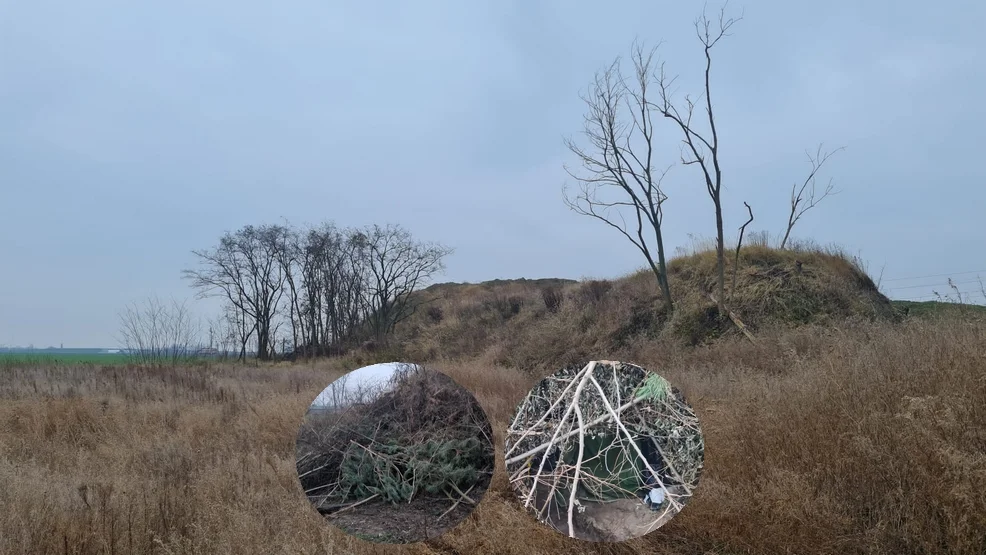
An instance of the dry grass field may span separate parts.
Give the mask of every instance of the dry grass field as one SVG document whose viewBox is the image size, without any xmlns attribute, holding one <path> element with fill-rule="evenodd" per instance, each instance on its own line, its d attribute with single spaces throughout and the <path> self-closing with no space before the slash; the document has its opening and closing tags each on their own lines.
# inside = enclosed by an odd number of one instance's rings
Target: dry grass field
<svg viewBox="0 0 986 555">
<path fill-rule="evenodd" d="M 0 554 L 285 554 L 456 553 L 460 554 L 813 553 L 986 553 L 986 318 L 954 311 L 944 317 L 891 317 L 870 279 L 836 255 L 803 253 L 805 274 L 792 274 L 790 261 L 753 249 L 738 279 L 757 294 L 738 295 L 733 303 L 758 335 L 756 344 L 739 335 L 702 326 L 708 307 L 700 296 L 682 305 L 669 322 L 653 311 L 653 282 L 643 273 L 612 282 L 508 282 L 492 285 L 437 286 L 428 292 L 440 296 L 399 330 L 394 352 L 355 353 L 345 358 L 261 366 L 216 365 L 161 369 L 33 364 L 4 366 L 0 392 Z M 295 471 L 295 439 L 307 406 L 321 389 L 344 372 L 364 364 L 402 358 L 429 363 L 472 391 L 492 422 L 498 452 L 496 475 L 477 510 L 447 535 L 420 545 L 378 545 L 343 534 L 325 523 L 304 496 Z M 538 523 L 519 506 L 504 474 L 501 452 L 506 427 L 530 386 L 568 362 L 587 358 L 625 360 L 658 372 L 680 388 L 700 418 L 705 437 L 705 467 L 695 496 L 681 514 L 653 534 L 626 543 L 605 544 L 574 541 Z M 704 279 L 695 269 L 708 264 L 701 256 L 672 266 L 680 292 Z M 825 301 L 831 305 L 828 319 L 811 317 Z"/>
<path fill-rule="evenodd" d="M 681 388 L 698 413 L 706 435 L 706 468 L 693 502 L 665 527 L 642 539 L 612 545 L 577 542 L 540 525 L 518 507 L 502 473 L 502 459 L 491 489 L 473 515 L 440 540 L 408 546 L 373 545 L 327 527 L 302 494 L 294 468 L 294 438 L 305 410 L 314 395 L 341 372 L 343 361 L 264 367 L 219 366 L 153 370 L 118 367 L 36 367 L 6 370 L 0 392 L 0 553 L 148 554 L 153 553 L 612 553 L 986 553 L 986 324 L 979 322 L 916 320 L 898 326 L 859 324 L 844 330 L 805 328 L 764 336 L 759 346 L 731 338 L 698 350 L 652 343 L 635 354 L 636 361 L 665 375 Z M 473 391 L 488 413 L 500 443 L 511 412 L 537 377 L 478 359 L 465 362 L 439 361 L 436 366 Z"/>
</svg>

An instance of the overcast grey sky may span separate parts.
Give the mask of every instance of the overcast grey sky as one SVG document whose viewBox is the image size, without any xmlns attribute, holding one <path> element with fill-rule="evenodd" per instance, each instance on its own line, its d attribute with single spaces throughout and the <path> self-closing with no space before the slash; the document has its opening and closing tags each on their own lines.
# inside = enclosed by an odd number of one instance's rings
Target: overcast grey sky
<svg viewBox="0 0 986 555">
<path fill-rule="evenodd" d="M 193 263 L 190 249 L 211 247 L 225 230 L 286 219 L 299 224 L 333 219 L 339 226 L 400 223 L 421 239 L 440 241 L 457 249 L 440 281 L 480 281 L 493 278 L 619 276 L 640 266 L 639 253 L 604 225 L 568 211 L 562 202 L 563 164 L 573 162 L 561 140 L 580 131 L 584 107 L 579 98 L 595 71 L 626 51 L 635 37 L 656 45 L 684 92 L 699 92 L 702 57 L 692 24 L 701 4 L 663 1 L 331 2 L 0 1 L 0 344 L 114 346 L 119 309 L 148 295 L 192 297 L 179 271 Z M 789 2 L 732 2 L 731 12 L 745 17 L 714 53 L 713 92 L 721 138 L 728 229 L 732 234 L 745 218 L 743 200 L 757 211 L 754 228 L 782 232 L 790 185 L 807 171 L 804 148 L 847 146 L 827 167 L 841 193 L 807 214 L 795 234 L 841 244 L 890 279 L 953 273 L 960 283 L 986 273 L 983 165 L 977 162 L 984 139 L 986 78 L 982 56 L 986 2 Z M 669 249 L 714 230 L 713 212 L 696 167 L 678 167 L 667 178 L 666 233 Z M 946 289 L 943 277 L 885 282 L 894 298 L 919 298 Z M 662 165 L 678 157 L 675 130 L 662 122 Z"/>
<path fill-rule="evenodd" d="M 395 372 L 404 365 L 416 366 L 411 363 L 392 362 L 369 365 L 358 368 L 347 373 L 331 383 L 322 390 L 311 403 L 312 407 L 335 405 L 337 400 L 345 403 L 351 401 L 345 397 L 368 390 L 386 389 Z M 333 392 L 333 385 L 338 389 Z"/>
</svg>

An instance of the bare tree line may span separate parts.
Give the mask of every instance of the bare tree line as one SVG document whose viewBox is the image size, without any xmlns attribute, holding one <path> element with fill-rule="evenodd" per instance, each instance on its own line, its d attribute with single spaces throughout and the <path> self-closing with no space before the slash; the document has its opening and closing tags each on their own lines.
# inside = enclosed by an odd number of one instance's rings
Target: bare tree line
<svg viewBox="0 0 986 555">
<path fill-rule="evenodd" d="M 385 341 L 396 325 L 416 310 L 411 294 L 444 269 L 444 258 L 453 251 L 442 245 L 418 241 L 404 228 L 394 225 L 341 229 L 330 223 L 299 228 L 286 224 L 248 225 L 234 232 L 226 232 L 215 247 L 193 251 L 199 266 L 182 271 L 200 297 L 220 297 L 225 307 L 222 316 L 210 322 L 211 338 L 236 347 L 242 359 L 254 348 L 258 359 L 266 360 L 276 356 L 279 338 L 284 350 L 289 341 L 293 352 L 314 355 L 337 353 L 368 340 Z"/>
</svg>

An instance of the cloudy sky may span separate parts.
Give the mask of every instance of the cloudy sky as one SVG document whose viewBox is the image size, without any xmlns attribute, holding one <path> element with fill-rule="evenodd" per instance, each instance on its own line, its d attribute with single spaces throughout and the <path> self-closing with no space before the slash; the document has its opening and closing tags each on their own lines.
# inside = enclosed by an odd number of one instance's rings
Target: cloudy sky
<svg viewBox="0 0 986 555">
<path fill-rule="evenodd" d="M 311 404 L 312 407 L 334 406 L 338 404 L 344 404 L 348 401 L 347 396 L 370 390 L 379 390 L 386 387 L 396 371 L 410 363 L 394 362 L 389 362 L 365 366 L 351 371 L 334 381 L 318 394 Z"/>
<path fill-rule="evenodd" d="M 113 346 L 121 307 L 150 295 L 192 297 L 179 272 L 193 263 L 190 249 L 211 247 L 223 232 L 248 224 L 334 220 L 339 226 L 398 223 L 422 238 L 455 247 L 442 282 L 522 277 L 616 277 L 640 266 L 639 254 L 604 225 L 571 212 L 562 203 L 563 165 L 573 161 L 562 140 L 580 132 L 584 107 L 579 98 L 596 71 L 626 51 L 634 37 L 656 46 L 682 92 L 699 92 L 702 55 L 692 24 L 700 4 L 662 1 L 335 2 L 39 1 L 0 1 L 0 345 Z M 807 214 L 795 234 L 841 245 L 865 258 L 873 275 L 883 272 L 885 289 L 893 298 L 926 298 L 950 276 L 971 292 L 978 271 L 986 278 L 983 167 L 976 160 L 986 139 L 983 2 L 787 2 L 732 2 L 729 13 L 745 16 L 714 53 L 713 96 L 720 128 L 727 230 L 732 234 L 745 218 L 743 200 L 756 210 L 754 229 L 782 232 L 791 184 L 806 173 L 805 148 L 846 146 L 826 167 L 841 192 Z M 714 232 L 714 217 L 696 167 L 675 167 L 667 180 L 666 234 L 669 249 Z M 677 161 L 679 136 L 662 120 L 658 166 Z"/>
</svg>

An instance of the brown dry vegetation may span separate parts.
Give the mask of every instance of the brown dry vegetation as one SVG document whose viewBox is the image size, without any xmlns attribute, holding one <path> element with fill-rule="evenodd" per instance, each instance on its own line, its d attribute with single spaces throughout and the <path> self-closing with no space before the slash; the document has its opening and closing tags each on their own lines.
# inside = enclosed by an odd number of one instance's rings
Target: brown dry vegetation
<svg viewBox="0 0 986 555">
<path fill-rule="evenodd" d="M 635 345 L 659 340 L 690 345 L 703 344 L 723 336 L 739 335 L 734 326 L 718 322 L 716 304 L 707 295 L 714 288 L 716 259 L 714 250 L 701 250 L 670 260 L 671 289 L 678 305 L 670 318 L 664 311 L 653 274 L 647 269 L 613 281 L 522 280 L 463 285 L 440 284 L 421 293 L 429 303 L 397 330 L 402 352 L 416 360 L 431 360 L 437 356 L 474 358 L 483 355 L 498 364 L 533 371 L 575 364 L 594 358 L 612 358 Z M 727 295 L 727 305 L 753 330 L 790 327 L 805 324 L 838 324 L 848 319 L 893 322 L 899 319 L 889 300 L 880 293 L 859 262 L 837 248 L 801 243 L 782 251 L 758 244 L 742 248 L 735 295 Z"/>
<path fill-rule="evenodd" d="M 507 483 L 499 451 L 497 472 L 477 511 L 446 535 L 424 544 L 399 546 L 370 544 L 328 527 L 304 497 L 294 469 L 294 439 L 308 404 L 327 383 L 358 364 L 394 358 L 402 354 L 380 353 L 306 364 L 257 367 L 215 366 L 157 370 L 80 367 L 32 367 L 4 370 L 0 397 L 0 553 L 463 553 L 543 554 L 554 553 L 985 553 L 986 541 L 986 322 L 982 319 L 909 319 L 896 323 L 883 318 L 832 319 L 793 328 L 757 318 L 752 304 L 737 310 L 758 325 L 759 345 L 729 334 L 709 344 L 689 346 L 688 336 L 661 331 L 642 311 L 654 279 L 642 274 L 613 282 L 558 284 L 566 298 L 553 314 L 546 309 L 539 284 L 519 283 L 467 287 L 468 293 L 433 302 L 442 314 L 422 310 L 403 331 L 404 349 L 412 358 L 432 355 L 432 365 L 474 392 L 493 424 L 498 451 L 514 408 L 530 387 L 571 359 L 625 359 L 660 373 L 681 389 L 701 420 L 706 445 L 705 470 L 694 498 L 683 512 L 652 535 L 618 545 L 574 541 L 538 523 L 521 509 Z M 828 274 L 821 283 L 852 283 L 852 275 Z M 767 275 L 779 291 L 797 283 Z M 824 264 L 804 259 L 806 270 Z"/>
<path fill-rule="evenodd" d="M 494 470 L 496 450 L 492 438 L 492 429 L 481 407 L 471 393 L 443 373 L 421 367 L 403 369 L 391 377 L 392 390 L 376 394 L 362 404 L 331 412 L 308 412 L 297 438 L 297 472 L 310 501 L 336 526 L 362 537 L 375 535 L 377 540 L 389 543 L 412 543 L 441 535 L 466 518 L 488 487 Z"/>
</svg>

